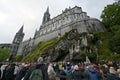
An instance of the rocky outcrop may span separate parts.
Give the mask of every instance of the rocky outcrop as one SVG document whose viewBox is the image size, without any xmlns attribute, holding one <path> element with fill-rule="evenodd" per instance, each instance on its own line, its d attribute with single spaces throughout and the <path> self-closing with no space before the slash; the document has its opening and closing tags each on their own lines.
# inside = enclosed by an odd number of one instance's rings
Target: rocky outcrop
<svg viewBox="0 0 120 80">
<path fill-rule="evenodd" d="M 58 61 L 62 60 L 66 61 L 77 60 L 84 60 L 85 58 L 86 53 L 90 53 L 90 50 L 88 50 L 88 37 L 91 37 L 90 34 L 86 33 L 77 33 L 79 32 L 75 29 L 73 30 L 72 30 L 64 35 L 62 39 L 52 48 L 47 50 L 48 51 L 44 51 L 41 55 L 44 59 L 45 62 L 54 61 Z"/>
</svg>

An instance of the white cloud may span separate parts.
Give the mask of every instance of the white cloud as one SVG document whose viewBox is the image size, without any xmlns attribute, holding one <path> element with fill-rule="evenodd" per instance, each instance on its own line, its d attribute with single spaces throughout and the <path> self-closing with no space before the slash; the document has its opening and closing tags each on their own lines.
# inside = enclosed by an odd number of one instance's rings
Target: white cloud
<svg viewBox="0 0 120 80">
<path fill-rule="evenodd" d="M 83 11 L 87 12 L 89 16 L 99 18 L 100 15 L 102 11 L 107 4 L 112 3 L 115 1 L 113 0 L 99 0 L 101 1 L 95 0 L 0 0 L 0 43 L 3 42 L 7 42 L 11 43 L 13 39 L 15 34 L 20 28 L 24 23 L 24 29 L 25 35 L 24 40 L 27 39 L 29 39 L 29 37 L 33 37 L 35 30 L 38 29 L 41 24 L 43 15 L 46 10 L 46 9 L 49 5 L 51 16 L 52 17 L 54 17 L 62 13 L 62 10 L 69 7 L 69 6 L 74 7 L 76 5 L 82 7 Z"/>
<path fill-rule="evenodd" d="M 1 12 L 0 13 L 0 21 L 1 25 L 3 22 L 4 24 L 7 18 L 7 15 Z"/>
</svg>

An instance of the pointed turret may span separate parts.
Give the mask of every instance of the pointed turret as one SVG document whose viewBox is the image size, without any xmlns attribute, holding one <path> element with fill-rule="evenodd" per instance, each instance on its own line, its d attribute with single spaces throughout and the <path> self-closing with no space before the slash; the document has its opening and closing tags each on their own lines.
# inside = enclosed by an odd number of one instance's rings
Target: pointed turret
<svg viewBox="0 0 120 80">
<path fill-rule="evenodd" d="M 23 29 L 24 25 L 21 25 L 23 26 L 19 29 L 18 33 L 23 33 Z"/>
<path fill-rule="evenodd" d="M 24 36 L 23 29 L 24 25 L 22 25 L 22 26 L 16 34 L 14 38 L 13 43 L 18 44 L 20 44 L 22 41 Z"/>
<path fill-rule="evenodd" d="M 49 13 L 49 8 L 48 6 L 46 12 Z"/>
<path fill-rule="evenodd" d="M 44 14 L 42 23 L 44 24 L 45 23 L 49 21 L 50 19 L 49 7 L 47 7 L 47 9 L 45 13 Z"/>
<path fill-rule="evenodd" d="M 16 55 L 17 53 L 17 51 L 21 42 L 22 42 L 24 36 L 23 29 L 24 25 L 22 25 L 22 26 L 16 34 L 12 43 L 11 52 L 12 55 Z"/>
</svg>

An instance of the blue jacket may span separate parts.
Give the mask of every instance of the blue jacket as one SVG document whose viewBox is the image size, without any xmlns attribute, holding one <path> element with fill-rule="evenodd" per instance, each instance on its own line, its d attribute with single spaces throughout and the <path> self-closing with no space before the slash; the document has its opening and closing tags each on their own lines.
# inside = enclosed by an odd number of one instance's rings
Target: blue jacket
<svg viewBox="0 0 120 80">
<path fill-rule="evenodd" d="M 93 69 L 95 68 L 89 68 L 88 71 L 88 80 L 100 80 L 100 76 L 98 72 Z"/>
</svg>

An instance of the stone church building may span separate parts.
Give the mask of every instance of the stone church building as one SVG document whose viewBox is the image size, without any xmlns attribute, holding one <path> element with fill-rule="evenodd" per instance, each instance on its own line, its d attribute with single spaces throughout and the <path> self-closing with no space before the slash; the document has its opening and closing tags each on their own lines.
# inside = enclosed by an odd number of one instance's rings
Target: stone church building
<svg viewBox="0 0 120 80">
<path fill-rule="evenodd" d="M 76 6 L 72 8 L 69 8 L 71 7 L 64 9 L 66 10 L 61 11 L 63 12 L 57 16 L 53 18 L 50 18 L 49 8 L 47 8 L 46 12 L 44 14 L 42 24 L 41 23 L 40 27 L 38 31 L 37 29 L 34 35 L 34 37 L 22 42 L 24 36 L 23 29 L 23 25 L 16 35 L 14 41 L 13 39 L 12 50 L 12 54 L 14 55 L 18 54 L 16 55 L 25 55 L 31 51 L 40 41 L 47 41 L 63 35 L 67 32 L 72 31 L 70 30 L 75 29 L 80 33 L 86 32 L 87 33 L 99 32 L 104 31 L 104 27 L 100 21 L 98 19 L 89 17 L 86 12 L 82 11 L 82 8 L 77 6 Z"/>
</svg>

